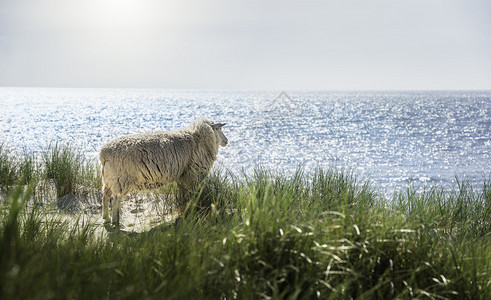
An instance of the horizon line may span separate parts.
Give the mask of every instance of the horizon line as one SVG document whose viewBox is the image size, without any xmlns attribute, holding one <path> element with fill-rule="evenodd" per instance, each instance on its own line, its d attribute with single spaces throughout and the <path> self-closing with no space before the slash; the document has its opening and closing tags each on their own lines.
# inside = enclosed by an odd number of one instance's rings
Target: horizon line
<svg viewBox="0 0 491 300">
<path fill-rule="evenodd" d="M 491 92 L 491 88 L 478 89 L 460 88 L 449 88 L 445 89 L 439 88 L 402 89 L 386 88 L 388 89 L 374 88 L 362 88 L 358 89 L 338 88 L 329 89 L 325 88 L 289 89 L 285 89 L 273 88 L 269 89 L 261 88 L 196 88 L 190 87 L 184 88 L 180 87 L 176 88 L 170 87 L 111 87 L 65 86 L 0 86 L 0 89 L 13 89 L 17 88 L 22 89 L 22 88 L 29 89 L 85 89 L 114 90 L 118 89 L 137 90 L 175 90 L 184 91 L 184 90 L 191 91 L 240 91 L 263 92 L 389 92 L 393 91 L 406 92 L 442 92 L 446 91 L 463 92 L 469 91 L 478 92 Z"/>
</svg>

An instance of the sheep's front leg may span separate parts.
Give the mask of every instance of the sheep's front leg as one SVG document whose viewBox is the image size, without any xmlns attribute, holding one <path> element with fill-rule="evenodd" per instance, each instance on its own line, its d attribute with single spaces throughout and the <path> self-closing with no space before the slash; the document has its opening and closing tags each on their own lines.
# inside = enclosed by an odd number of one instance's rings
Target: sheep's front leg
<svg viewBox="0 0 491 300">
<path fill-rule="evenodd" d="M 117 227 L 119 227 L 120 223 L 120 213 L 121 201 L 121 197 L 119 196 L 115 196 L 114 198 L 113 196 L 112 215 L 112 223 Z"/>
<path fill-rule="evenodd" d="M 112 193 L 111 189 L 107 187 L 104 187 L 103 193 L 102 208 L 102 212 L 103 218 L 105 222 L 111 222 L 111 220 L 109 217 L 109 204 Z"/>
<path fill-rule="evenodd" d="M 194 171 L 182 175 L 178 183 L 178 194 L 176 198 L 176 202 L 179 213 L 184 213 L 190 208 L 200 204 L 195 201 L 200 201 L 198 196 L 202 181 L 206 177 L 206 173 L 200 173 Z M 191 204 L 190 201 L 194 201 Z"/>
</svg>

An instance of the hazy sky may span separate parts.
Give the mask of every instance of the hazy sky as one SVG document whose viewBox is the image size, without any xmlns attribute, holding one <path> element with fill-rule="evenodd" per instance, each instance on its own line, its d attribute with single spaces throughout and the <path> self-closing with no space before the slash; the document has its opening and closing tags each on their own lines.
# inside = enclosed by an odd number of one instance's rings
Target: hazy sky
<svg viewBox="0 0 491 300">
<path fill-rule="evenodd" d="M 293 90 L 298 89 L 491 89 L 491 0 L 341 0 L 337 1 L 279 0 L 0 0 L 0 86 L 99 87 L 129 87 Z"/>
</svg>

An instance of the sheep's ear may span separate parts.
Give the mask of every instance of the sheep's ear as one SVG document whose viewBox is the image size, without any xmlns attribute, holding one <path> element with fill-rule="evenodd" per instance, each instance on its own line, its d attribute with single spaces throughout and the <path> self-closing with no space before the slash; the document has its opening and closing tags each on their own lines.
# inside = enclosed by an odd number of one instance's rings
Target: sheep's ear
<svg viewBox="0 0 491 300">
<path fill-rule="evenodd" d="M 211 125 L 213 129 L 215 129 L 223 127 L 223 126 L 227 124 L 225 123 L 215 123 L 217 124 L 213 124 Z"/>
</svg>

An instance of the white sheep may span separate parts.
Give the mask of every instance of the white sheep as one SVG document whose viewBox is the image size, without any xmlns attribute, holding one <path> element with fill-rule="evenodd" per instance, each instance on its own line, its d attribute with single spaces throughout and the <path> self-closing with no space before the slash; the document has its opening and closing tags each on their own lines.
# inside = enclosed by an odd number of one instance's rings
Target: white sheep
<svg viewBox="0 0 491 300">
<path fill-rule="evenodd" d="M 154 132 L 124 136 L 113 140 L 103 146 L 100 152 L 100 159 L 102 166 L 103 194 L 102 209 L 103 220 L 110 223 L 109 212 L 109 200 L 113 194 L 112 222 L 119 227 L 119 220 L 120 198 L 131 192 L 157 188 L 170 183 L 176 182 L 181 186 L 187 186 L 198 179 L 207 175 L 216 159 L 219 146 L 226 146 L 228 141 L 220 128 L 226 124 L 202 120 L 194 123 L 190 127 L 171 132 Z"/>
</svg>

